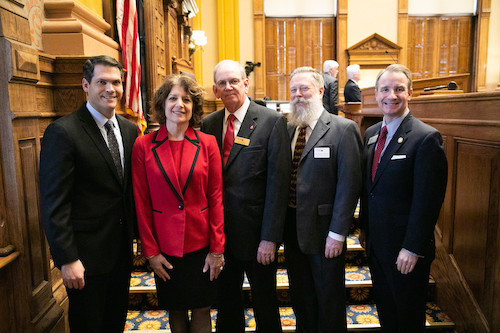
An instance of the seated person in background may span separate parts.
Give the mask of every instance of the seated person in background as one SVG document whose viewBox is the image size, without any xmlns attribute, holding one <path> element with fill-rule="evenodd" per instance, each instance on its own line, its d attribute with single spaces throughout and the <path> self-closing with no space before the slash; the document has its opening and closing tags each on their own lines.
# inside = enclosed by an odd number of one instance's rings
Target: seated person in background
<svg viewBox="0 0 500 333">
<path fill-rule="evenodd" d="M 190 77 L 171 74 L 153 96 L 153 116 L 161 125 L 159 130 L 140 137 L 135 143 L 132 155 L 132 176 L 140 237 L 144 253 L 154 270 L 159 306 L 169 310 L 169 319 L 172 332 L 211 333 L 210 306 L 215 302 L 216 292 L 215 280 L 224 266 L 224 217 L 222 201 L 222 165 L 220 152 L 215 137 L 193 129 L 201 119 L 203 112 L 203 90 Z M 188 317 L 188 308 L 191 312 L 191 322 Z"/>
<path fill-rule="evenodd" d="M 361 102 L 361 91 L 358 85 L 360 78 L 360 66 L 356 64 L 352 64 L 346 68 L 348 79 L 344 88 L 344 95 L 345 103 L 354 102 Z"/>
</svg>

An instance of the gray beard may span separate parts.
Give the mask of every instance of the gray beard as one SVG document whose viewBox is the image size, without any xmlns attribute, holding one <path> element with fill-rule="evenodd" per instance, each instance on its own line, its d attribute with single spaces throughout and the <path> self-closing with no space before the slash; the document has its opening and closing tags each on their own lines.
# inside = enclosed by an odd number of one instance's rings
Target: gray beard
<svg viewBox="0 0 500 333">
<path fill-rule="evenodd" d="M 287 118 L 289 123 L 293 125 L 293 126 L 302 127 L 308 126 L 311 121 L 315 119 L 316 110 L 323 108 L 321 97 L 315 96 L 307 100 L 303 98 L 296 99 L 290 103 L 290 112 Z M 295 105 L 300 101 L 304 103 L 300 106 Z"/>
</svg>

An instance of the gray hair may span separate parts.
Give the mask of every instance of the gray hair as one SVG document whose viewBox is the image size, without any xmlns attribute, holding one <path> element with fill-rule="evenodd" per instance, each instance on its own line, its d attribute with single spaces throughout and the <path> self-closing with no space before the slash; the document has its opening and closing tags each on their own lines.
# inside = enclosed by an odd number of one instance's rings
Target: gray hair
<svg viewBox="0 0 500 333">
<path fill-rule="evenodd" d="M 239 63 L 233 60 L 226 59 L 219 62 L 215 67 L 213 73 L 213 79 L 215 84 L 216 82 L 216 74 L 219 68 L 222 66 L 232 64 L 230 65 L 235 65 L 239 67 L 240 69 L 240 76 L 243 80 L 247 78 L 244 66 L 243 66 Z"/>
<path fill-rule="evenodd" d="M 354 64 L 349 66 L 346 68 L 347 76 L 349 77 L 347 78 L 352 80 L 354 75 L 355 74 L 359 72 L 360 72 L 360 65 L 356 64 Z"/>
<path fill-rule="evenodd" d="M 323 64 L 323 73 L 329 73 L 330 69 L 333 68 L 338 68 L 339 66 L 338 62 L 337 62 L 334 60 L 326 60 Z"/>
<path fill-rule="evenodd" d="M 378 83 L 380 78 L 385 72 L 402 73 L 407 77 L 408 81 L 408 92 L 412 87 L 412 76 L 411 72 L 406 66 L 399 64 L 392 64 L 387 67 L 378 73 L 375 84 L 375 88 L 378 92 Z"/>
<path fill-rule="evenodd" d="M 308 66 L 303 66 L 305 67 L 301 67 L 297 68 L 291 72 L 290 76 L 290 80 L 292 79 L 294 75 L 301 73 L 310 73 L 313 79 L 313 82 L 316 88 L 319 89 L 324 87 L 324 81 L 321 75 L 317 70 L 313 68 Z"/>
</svg>

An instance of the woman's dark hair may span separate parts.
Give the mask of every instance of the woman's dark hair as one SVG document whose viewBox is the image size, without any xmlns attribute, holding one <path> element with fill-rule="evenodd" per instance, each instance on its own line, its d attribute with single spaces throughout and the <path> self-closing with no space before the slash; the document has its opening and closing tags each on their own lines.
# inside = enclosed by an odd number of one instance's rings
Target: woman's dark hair
<svg viewBox="0 0 500 333">
<path fill-rule="evenodd" d="M 187 95 L 191 97 L 193 103 L 192 116 L 189 122 L 189 127 L 195 127 L 201 121 L 203 114 L 204 90 L 191 78 L 185 75 L 173 74 L 168 76 L 167 76 L 163 83 L 155 92 L 151 102 L 152 110 L 150 115 L 152 119 L 162 125 L 166 123 L 165 108 L 165 102 L 173 87 L 177 85 L 183 88 Z"/>
</svg>

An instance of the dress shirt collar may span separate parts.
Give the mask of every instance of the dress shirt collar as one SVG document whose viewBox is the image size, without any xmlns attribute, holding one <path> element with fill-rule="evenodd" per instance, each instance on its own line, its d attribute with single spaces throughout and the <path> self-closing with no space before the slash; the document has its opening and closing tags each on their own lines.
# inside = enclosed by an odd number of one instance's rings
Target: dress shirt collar
<svg viewBox="0 0 500 333">
<path fill-rule="evenodd" d="M 237 120 L 241 123 L 243 122 L 243 118 L 244 119 L 250 104 L 250 101 L 248 97 L 246 97 L 244 102 L 242 106 L 233 113 L 233 114 Z M 224 124 L 227 124 L 227 120 L 230 113 L 227 109 L 226 107 L 225 109 L 225 113 Z"/>
<path fill-rule="evenodd" d="M 387 139 L 390 139 L 386 141 L 388 143 L 389 141 L 393 136 L 401 124 L 404 119 L 409 113 L 409 109 L 407 108 L 402 116 L 392 119 L 392 121 L 388 124 L 387 124 L 384 116 L 383 120 L 381 129 L 385 125 L 386 126 L 388 131 L 387 135 Z"/>
<path fill-rule="evenodd" d="M 88 102 L 87 101 L 86 106 L 89 111 L 94 119 L 99 129 L 100 129 L 101 131 L 105 124 L 108 120 L 111 120 L 115 128 L 118 129 L 118 123 L 116 118 L 116 114 L 117 113 L 113 112 L 113 116 L 109 119 L 107 118 L 99 112 Z"/>
</svg>

